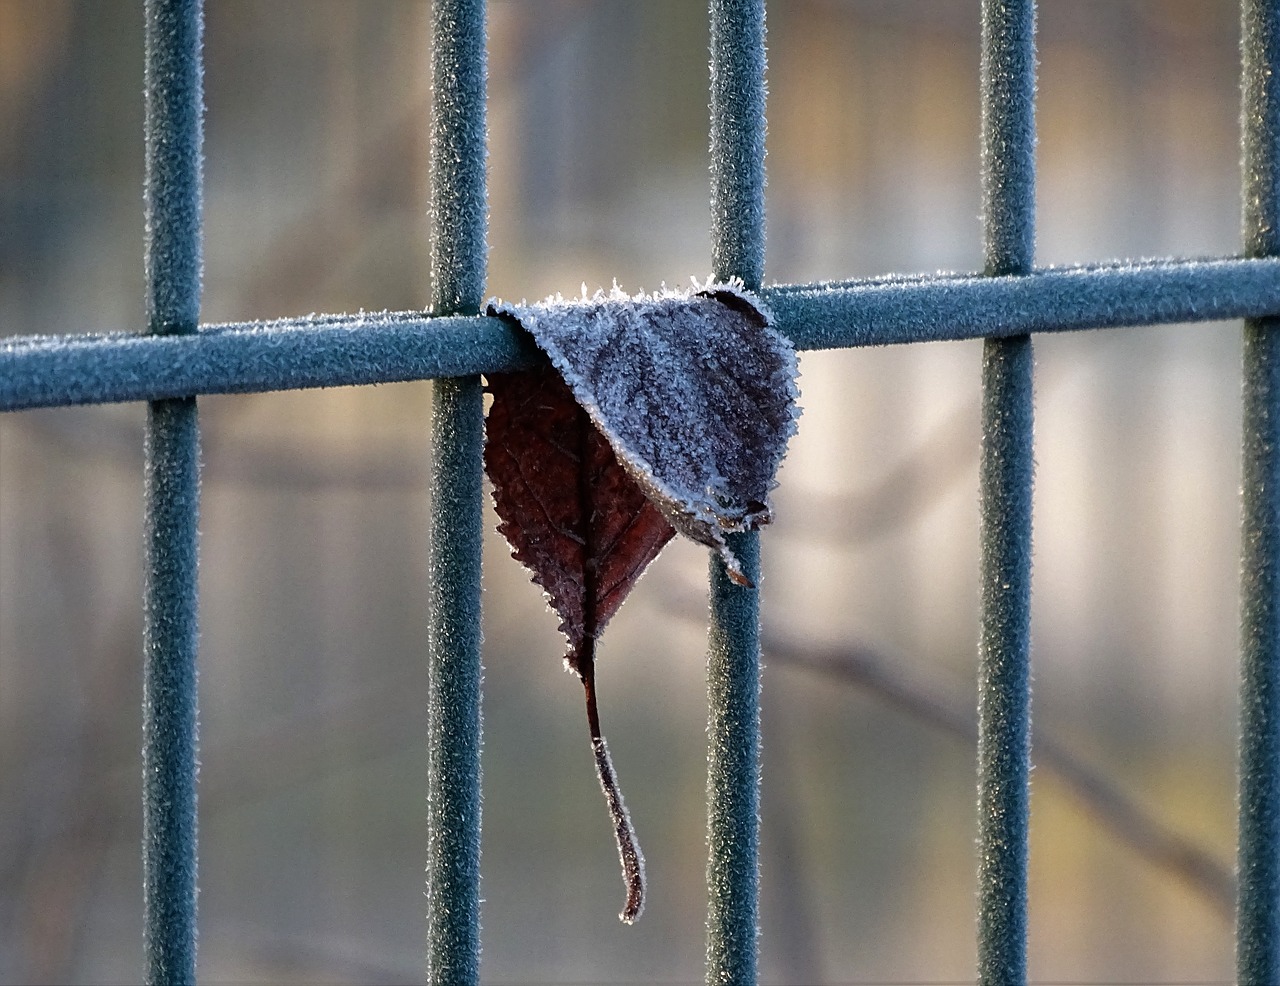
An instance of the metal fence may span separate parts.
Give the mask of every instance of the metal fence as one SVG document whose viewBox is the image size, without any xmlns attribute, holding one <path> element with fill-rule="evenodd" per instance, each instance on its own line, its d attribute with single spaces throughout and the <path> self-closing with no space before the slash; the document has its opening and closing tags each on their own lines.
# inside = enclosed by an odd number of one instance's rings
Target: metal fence
<svg viewBox="0 0 1280 986">
<path fill-rule="evenodd" d="M 433 11 L 432 294 L 430 314 L 323 316 L 264 323 L 200 325 L 202 81 L 200 0 L 147 0 L 146 136 L 147 324 L 144 334 L 9 337 L 0 346 L 0 410 L 147 400 L 144 775 L 145 937 L 150 982 L 194 982 L 196 967 L 196 655 L 199 446 L 197 395 L 435 379 L 431 505 L 429 896 L 428 979 L 441 983 L 476 982 L 479 970 L 481 458 L 483 411 L 479 374 L 527 367 L 537 355 L 503 321 L 482 316 L 486 256 L 485 117 L 485 6 L 483 0 L 436 0 Z M 1032 334 L 1043 332 L 1245 318 L 1238 976 L 1245 983 L 1280 982 L 1280 363 L 1280 42 L 1280 0 L 1243 0 L 1244 256 L 1040 269 L 1034 267 L 1035 21 L 1033 0 L 982 0 L 982 151 L 986 260 L 981 276 L 896 276 L 872 281 L 764 285 L 765 0 L 711 0 L 712 273 L 757 289 L 799 350 L 983 337 L 982 551 L 979 698 L 979 980 L 989 983 L 1025 982 L 1030 731 L 1029 661 L 1033 383 Z M 713 559 L 709 674 L 708 895 L 707 982 L 756 980 L 760 650 L 757 591 L 733 584 Z M 733 547 L 750 575 L 759 571 L 758 537 L 738 535 Z"/>
</svg>

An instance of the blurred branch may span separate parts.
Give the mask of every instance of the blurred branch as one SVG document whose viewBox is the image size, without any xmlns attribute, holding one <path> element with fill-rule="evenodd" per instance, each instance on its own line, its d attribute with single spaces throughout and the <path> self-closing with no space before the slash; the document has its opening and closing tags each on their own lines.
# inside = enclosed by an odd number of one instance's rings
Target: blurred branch
<svg viewBox="0 0 1280 986">
<path fill-rule="evenodd" d="M 1229 921 L 1235 907 L 1235 880 L 1231 871 L 1212 852 L 1176 830 L 1142 806 L 1109 777 L 1085 764 L 1037 725 L 1032 743 L 1037 773 L 1051 775 L 1069 791 L 1088 814 L 1122 844 L 1150 864 L 1178 878 Z M 971 743 L 978 741 L 974 697 L 910 679 L 873 650 L 853 644 L 827 647 L 766 634 L 762 647 L 771 664 L 809 671 L 860 688 L 923 721 Z"/>
<path fill-rule="evenodd" d="M 1093 819 L 1122 845 L 1150 864 L 1178 879 L 1228 921 L 1234 918 L 1236 891 L 1234 873 L 1210 850 L 1181 833 L 1139 803 L 1106 774 L 1084 763 L 1039 725 L 1034 726 L 1033 756 L 1038 775 L 1055 777 Z M 975 695 L 912 678 L 900 670 L 901 662 L 889 662 L 878 651 L 858 644 L 820 645 L 765 630 L 761 645 L 767 664 L 811 672 L 863 690 L 923 722 L 976 746 L 978 737 Z M 705 614 L 692 602 L 700 592 L 670 589 L 663 593 L 662 605 L 675 617 L 701 623 Z"/>
<path fill-rule="evenodd" d="M 417 673 L 381 676 L 357 693 L 347 693 L 336 701 L 277 718 L 258 734 L 238 738 L 231 746 L 207 754 L 201 792 L 207 803 L 227 807 L 279 789 L 281 776 L 299 784 L 308 776 L 332 770 L 334 763 L 374 757 L 404 745 L 403 723 L 413 718 L 398 712 L 407 703 L 416 708 L 423 685 Z M 1147 863 L 1177 878 L 1228 921 L 1235 911 L 1235 878 L 1213 852 L 1177 830 L 1143 806 L 1108 775 L 1085 763 L 1037 724 L 1033 744 L 1037 775 L 1055 778 L 1102 828 Z M 763 648 L 768 664 L 810 672 L 861 689 L 925 723 L 972 744 L 977 744 L 976 712 L 972 694 L 912 678 L 873 649 L 853 644 L 827 646 L 794 640 L 776 633 L 765 633 Z M 687 594 L 670 593 L 665 601 L 673 615 L 702 622 Z M 91 801 L 101 810 L 120 780 L 104 769 L 100 774 L 103 789 Z M 116 806 L 116 817 L 133 812 L 133 802 Z M 67 826 L 51 825 L 46 837 Z"/>
<path fill-rule="evenodd" d="M 961 402 L 919 439 L 878 480 L 855 490 L 830 493 L 793 489 L 786 492 L 787 516 L 821 521 L 808 523 L 783 521 L 779 528 L 789 537 L 811 541 L 842 550 L 853 550 L 891 535 L 916 522 L 964 482 L 976 490 L 980 424 L 978 396 Z M 1042 402 L 1075 374 L 1073 369 L 1040 372 L 1036 389 Z"/>
<path fill-rule="evenodd" d="M 294 492 L 325 490 L 425 490 L 427 456 L 408 456 L 389 442 L 382 448 L 368 444 L 359 452 L 340 452 L 330 443 L 315 447 L 245 438 L 217 414 L 204 417 L 202 441 L 203 477 L 204 482 Z M 64 409 L 38 410 L 11 417 L 11 425 L 39 437 L 47 450 L 57 450 L 70 457 L 103 461 L 139 473 L 143 462 L 142 417 L 125 418 L 109 411 L 81 407 L 69 416 Z"/>
<path fill-rule="evenodd" d="M 786 535 L 851 549 L 879 540 L 916 521 L 966 478 L 974 484 L 978 455 L 978 403 L 976 398 L 961 405 L 903 456 L 876 484 L 858 490 L 831 494 L 812 492 L 788 492 L 788 515 L 800 518 L 821 518 L 820 525 L 787 524 Z"/>
</svg>

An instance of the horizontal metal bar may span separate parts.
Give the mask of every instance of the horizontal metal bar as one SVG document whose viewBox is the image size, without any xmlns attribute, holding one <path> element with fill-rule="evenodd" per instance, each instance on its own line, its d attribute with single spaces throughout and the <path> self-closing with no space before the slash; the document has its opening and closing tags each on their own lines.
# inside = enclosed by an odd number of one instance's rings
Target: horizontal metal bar
<svg viewBox="0 0 1280 986">
<path fill-rule="evenodd" d="M 393 382 L 514 370 L 530 365 L 536 354 L 532 343 L 507 323 L 492 317 L 431 317 L 416 313 L 371 313 L 206 326 L 195 336 L 149 336 L 130 334 L 13 337 L 0 342 L 0 410 L 158 399 L 213 393 L 242 393 Z M 761 291 L 781 330 L 802 350 L 825 349 L 1280 315 L 1280 258 L 1165 260 L 1121 264 L 1039 269 L 1028 275 L 1000 277 L 943 274 L 768 287 Z"/>
<path fill-rule="evenodd" d="M 378 313 L 358 316 L 312 317 L 275 322 L 214 325 L 188 336 L 147 336 L 124 334 L 24 338 L 0 343 L 0 410 L 156 399 L 197 394 L 246 393 L 395 382 L 457 376 L 530 365 L 537 349 L 498 318 Z"/>
<path fill-rule="evenodd" d="M 802 350 L 1012 336 L 1042 332 L 1110 328 L 1243 318 L 1276 313 L 1280 307 L 1280 265 L 1275 258 L 1253 259 L 1226 258 L 1201 260 L 1169 259 L 1131 263 L 1036 269 L 1031 274 L 994 277 L 971 275 L 915 276 L 868 281 L 774 287 L 763 292 L 781 330 Z"/>
</svg>

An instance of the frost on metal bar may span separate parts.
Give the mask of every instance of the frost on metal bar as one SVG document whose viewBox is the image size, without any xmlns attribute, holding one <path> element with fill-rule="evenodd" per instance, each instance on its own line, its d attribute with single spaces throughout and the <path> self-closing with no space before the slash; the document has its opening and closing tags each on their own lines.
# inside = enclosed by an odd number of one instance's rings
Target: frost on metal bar
<svg viewBox="0 0 1280 986">
<path fill-rule="evenodd" d="M 760 734 L 759 549 L 758 532 L 730 535 L 729 548 L 741 564 L 748 587 L 735 582 L 719 558 L 711 560 L 708 673 L 708 897 L 706 982 L 753 984 L 757 978 L 758 931 Z M 712 277 L 719 282 L 738 277 L 752 292 L 760 288 L 764 267 L 765 17 L 764 0 L 710 0 Z"/>
<path fill-rule="evenodd" d="M 192 396 L 176 396 L 151 402 L 147 413 L 145 497 L 146 566 L 144 615 L 143 796 L 144 937 L 148 983 L 193 983 L 196 975 L 197 559 L 199 488 L 199 440 L 196 401 Z M 201 273 L 202 9 L 199 0 L 146 0 L 146 263 L 148 331 L 155 337 L 173 337 L 197 332 Z"/>
<path fill-rule="evenodd" d="M 249 393 L 420 380 L 519 370 L 533 366 L 537 350 L 527 337 L 498 318 L 381 312 L 209 325 L 193 335 L 89 334 L 0 338 L 0 411 L 210 394 Z M 800 351 L 1023 335 L 1037 333 L 1280 316 L 1280 257 L 1261 258 L 1179 259 L 1041 269 L 1028 274 L 992 277 L 970 274 L 907 275 L 855 281 L 767 286 L 758 293 L 773 312 L 777 327 Z"/>
<path fill-rule="evenodd" d="M 437 380 L 433 388 L 433 461 L 431 483 L 428 741 L 427 982 L 452 985 L 479 982 L 480 912 L 481 576 L 483 401 L 477 366 L 466 375 Z M 480 311 L 485 283 L 487 207 L 485 169 L 486 37 L 484 0 L 435 0 L 432 7 L 431 224 L 432 313 L 437 316 L 474 316 Z"/>
<path fill-rule="evenodd" d="M 1237 941 L 1237 973 L 1240 983 L 1268 983 L 1280 980 L 1280 319 L 1246 320 L 1244 331 L 1243 401 L 1243 471 L 1241 663 Z M 1245 0 L 1242 9 L 1243 196 L 1245 252 L 1255 257 L 1280 255 L 1280 148 L 1280 4 L 1272 0 Z"/>
<path fill-rule="evenodd" d="M 983 352 L 982 451 L 979 468 L 982 530 L 978 716 L 979 742 L 978 981 L 991 986 L 1011 986 L 1026 980 L 1027 874 L 1030 756 L 1030 618 L 1033 380 L 1032 346 L 1029 334 L 985 340 Z M 1032 268 L 1034 248 L 1035 146 L 1034 101 L 1035 77 L 1034 0 L 984 0 L 982 10 L 982 164 L 985 240 L 985 273 L 993 277 L 1028 273 Z"/>
<path fill-rule="evenodd" d="M 1169 259 L 1045 268 L 999 276 L 946 273 L 767 287 L 761 293 L 774 313 L 779 328 L 802 350 L 1004 337 L 1039 333 L 1224 320 L 1280 313 L 1280 258 L 1228 258 Z"/>
</svg>

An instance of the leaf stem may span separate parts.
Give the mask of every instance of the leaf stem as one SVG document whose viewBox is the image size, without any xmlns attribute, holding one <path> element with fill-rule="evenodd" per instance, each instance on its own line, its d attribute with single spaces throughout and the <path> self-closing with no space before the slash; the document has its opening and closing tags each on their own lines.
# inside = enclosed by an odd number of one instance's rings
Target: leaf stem
<svg viewBox="0 0 1280 986">
<path fill-rule="evenodd" d="M 606 741 L 601 734 L 595 689 L 594 662 L 595 639 L 587 636 L 577 656 L 577 666 L 584 688 L 588 722 L 599 781 L 605 797 L 617 844 L 626 892 L 626 901 L 619 917 L 625 924 L 633 924 L 643 912 L 645 888 L 644 858 L 622 796 Z"/>
<path fill-rule="evenodd" d="M 588 723 L 598 775 L 613 826 L 626 888 L 626 900 L 619 919 L 630 925 L 640 916 L 644 905 L 644 866 L 643 857 L 619 787 L 607 745 L 601 733 L 595 687 L 595 663 L 596 641 L 600 628 L 598 588 L 597 584 L 600 547 L 596 508 L 598 472 L 595 466 L 599 444 L 604 441 L 580 406 L 577 411 L 578 439 L 578 490 L 580 505 L 580 531 L 583 556 L 583 617 L 581 642 L 570 652 L 570 666 L 576 670 L 583 682 Z"/>
<path fill-rule="evenodd" d="M 644 860 L 630 817 L 623 800 L 607 745 L 603 737 L 593 737 L 592 744 L 599 778 L 605 795 L 614 829 L 626 888 L 626 901 L 619 917 L 622 922 L 632 925 L 640 916 L 644 907 L 645 883 Z"/>
<path fill-rule="evenodd" d="M 602 739 L 595 689 L 594 661 L 595 641 L 594 637 L 586 637 L 577 654 L 577 662 L 578 672 L 584 687 L 587 717 L 590 734 L 593 744 Z"/>
</svg>

